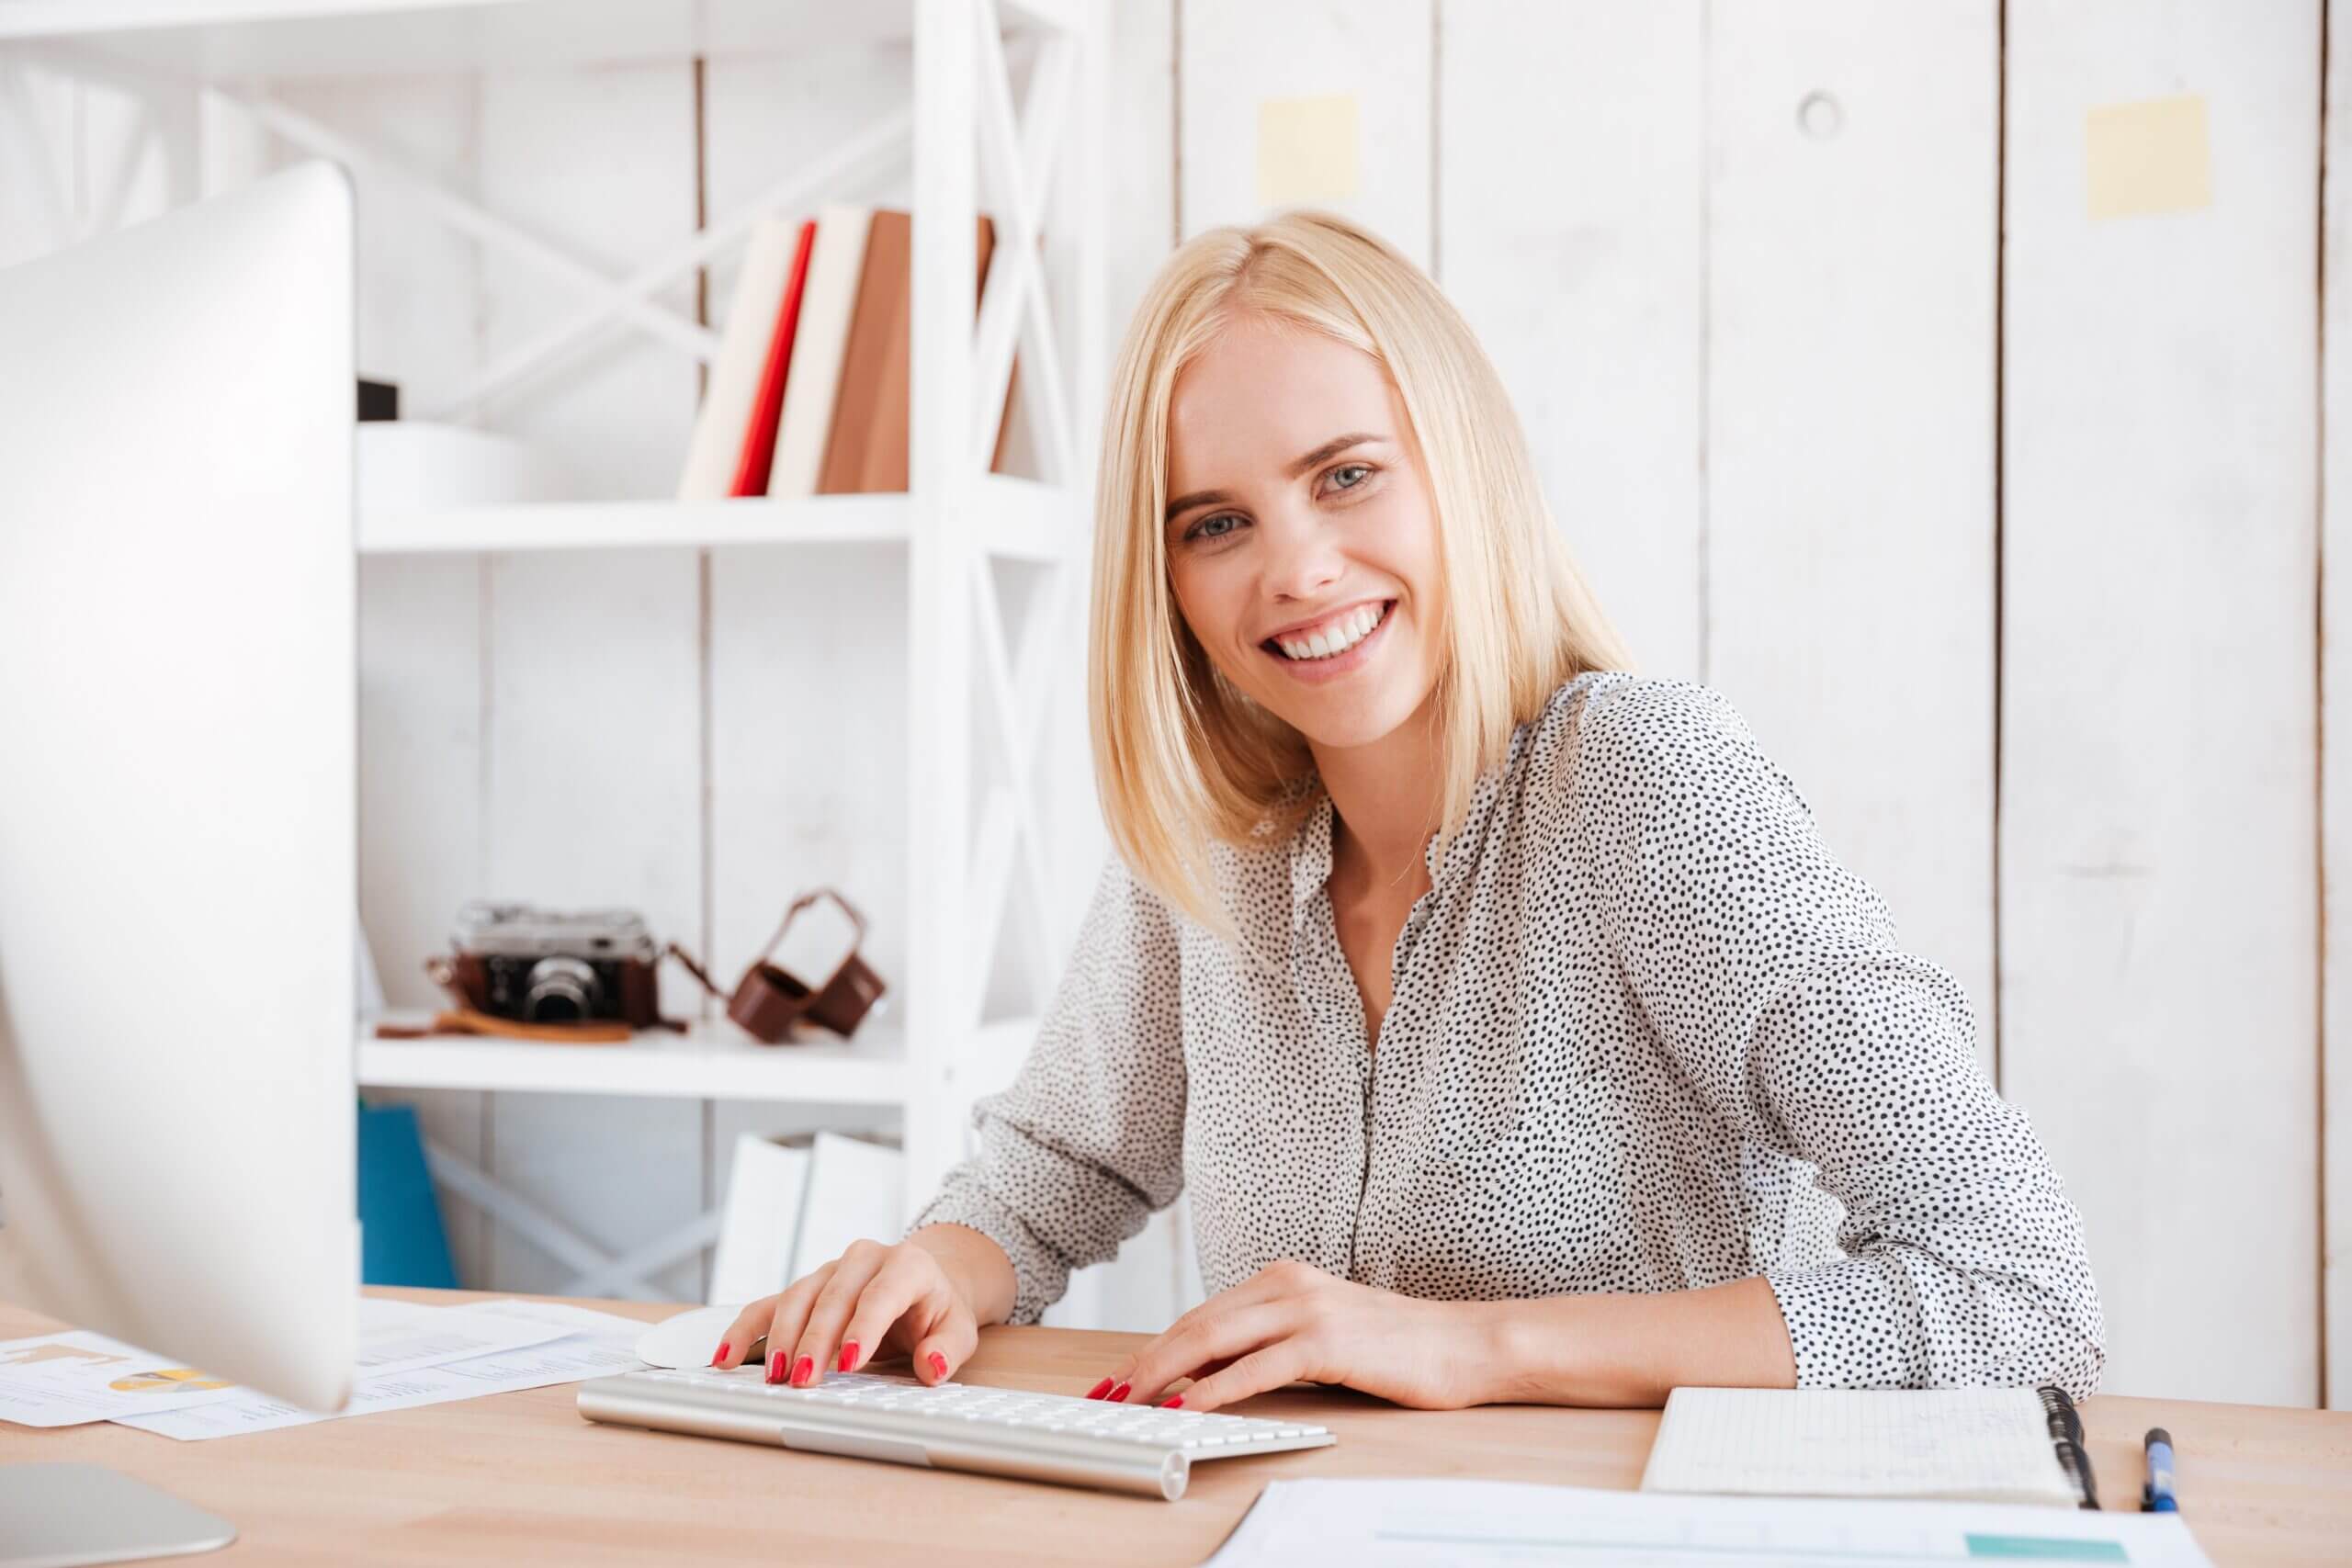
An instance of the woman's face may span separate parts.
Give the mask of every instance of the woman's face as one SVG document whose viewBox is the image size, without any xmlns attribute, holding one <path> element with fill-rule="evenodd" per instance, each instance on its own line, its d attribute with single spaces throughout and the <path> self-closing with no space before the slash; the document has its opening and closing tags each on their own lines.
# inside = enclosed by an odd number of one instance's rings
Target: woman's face
<svg viewBox="0 0 2352 1568">
<path fill-rule="evenodd" d="M 1181 373 L 1171 392 L 1167 538 L 1173 591 L 1191 630 L 1225 677 L 1322 748 L 1355 747 L 1383 739 L 1422 708 L 1437 673 L 1439 561 L 1436 520 L 1418 448 L 1400 397 L 1377 360 L 1327 335 L 1246 317 L 1228 327 Z"/>
</svg>

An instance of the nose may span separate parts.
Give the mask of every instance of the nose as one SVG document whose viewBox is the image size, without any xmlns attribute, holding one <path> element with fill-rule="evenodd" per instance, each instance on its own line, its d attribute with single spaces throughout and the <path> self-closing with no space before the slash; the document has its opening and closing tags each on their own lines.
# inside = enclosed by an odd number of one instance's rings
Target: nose
<svg viewBox="0 0 2352 1568">
<path fill-rule="evenodd" d="M 1263 586 L 1272 599 L 1306 601 L 1317 598 L 1343 576 L 1346 563 L 1337 530 L 1309 512 L 1297 512 L 1261 520 L 1265 540 Z"/>
</svg>

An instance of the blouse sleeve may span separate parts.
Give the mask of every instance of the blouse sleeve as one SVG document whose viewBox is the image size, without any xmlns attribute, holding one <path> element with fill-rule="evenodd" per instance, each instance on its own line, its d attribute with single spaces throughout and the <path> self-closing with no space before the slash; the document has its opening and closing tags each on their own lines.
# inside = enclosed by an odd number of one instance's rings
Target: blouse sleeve
<svg viewBox="0 0 2352 1568">
<path fill-rule="evenodd" d="M 1788 1325 L 1800 1387 L 1927 1387 L 2057 1383 L 2079 1398 L 2095 1389 L 2103 1364 L 2102 1317 L 2079 1221 L 2024 1112 L 1999 1098 L 1973 1061 L 1974 1019 L 1966 991 L 1946 969 L 1901 950 L 1883 900 L 1826 849 L 1792 780 L 1767 760 L 1733 705 L 1714 689 L 1685 682 L 1645 682 L 1595 694 L 1579 725 L 1574 807 L 1621 964 L 1661 1044 L 1725 1130 L 1813 1165 L 1819 1186 L 1843 1204 L 1839 1260 L 1762 1270 Z"/>
<path fill-rule="evenodd" d="M 1182 1188 L 1182 1138 L 1187 1090 L 1180 1025 L 1178 936 L 1168 906 L 1137 881 L 1114 852 L 1107 857 L 1076 946 L 1022 1070 L 1010 1088 L 974 1102 L 978 1152 L 948 1171 L 937 1194 L 908 1228 L 954 1222 L 995 1239 L 1012 1264 L 1018 1287 L 1009 1323 L 1029 1325 L 1063 1294 L 1071 1270 L 1108 1259 Z"/>
</svg>

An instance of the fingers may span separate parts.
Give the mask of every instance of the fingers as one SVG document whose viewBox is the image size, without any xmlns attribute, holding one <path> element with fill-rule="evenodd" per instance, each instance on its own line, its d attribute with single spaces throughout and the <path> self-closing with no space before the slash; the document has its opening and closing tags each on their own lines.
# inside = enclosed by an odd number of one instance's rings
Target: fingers
<svg viewBox="0 0 2352 1568">
<path fill-rule="evenodd" d="M 835 1351 L 820 1346 L 810 1350 L 816 1367 L 845 1372 L 863 1369 L 895 1337 L 901 1345 L 931 1332 L 953 1308 L 956 1296 L 944 1271 L 921 1249 L 900 1247 L 888 1249 L 876 1271 L 855 1299 Z"/>
<path fill-rule="evenodd" d="M 733 1319 L 712 1357 L 709 1366 L 729 1370 L 743 1365 L 758 1343 L 768 1336 L 771 1323 L 783 1298 L 781 1294 L 760 1298 L 746 1304 Z M 811 1274 L 812 1280 L 831 1270 L 830 1262 Z"/>
<path fill-rule="evenodd" d="M 1114 1375 L 1127 1388 L 1124 1395 L 1116 1386 L 1106 1397 L 1156 1403 L 1169 1383 L 1212 1360 L 1239 1357 L 1290 1335 L 1297 1317 L 1292 1302 L 1267 1302 L 1205 1316 L 1181 1329 L 1171 1329 L 1146 1346 L 1125 1371 Z"/>
<path fill-rule="evenodd" d="M 1204 1325 L 1216 1323 L 1237 1310 L 1284 1299 L 1328 1277 L 1309 1266 L 1284 1259 L 1267 1266 L 1241 1283 L 1208 1298 L 1180 1316 L 1138 1355 L 1122 1363 L 1121 1369 L 1097 1382 L 1085 1396 L 1123 1401 L 1144 1396 L 1131 1381 L 1137 1364 L 1170 1345 L 1195 1343 Z M 1161 1383 L 1189 1372 L 1197 1377 L 1213 1366 L 1221 1367 L 1230 1356 L 1209 1356 L 1195 1363 L 1166 1366 L 1155 1359 L 1151 1364 L 1161 1369 Z"/>
<path fill-rule="evenodd" d="M 1295 1270 L 1306 1267 L 1279 1262 L 1261 1269 L 1246 1280 L 1207 1298 L 1183 1314 L 1160 1333 L 1163 1340 L 1197 1326 L 1201 1322 L 1234 1309 L 1275 1300 L 1301 1289 L 1301 1282 L 1295 1275 Z"/>
<path fill-rule="evenodd" d="M 820 1380 L 824 1372 L 831 1369 L 852 1312 L 893 1250 L 870 1240 L 853 1242 L 832 1267 L 830 1276 L 815 1292 L 796 1332 L 787 1334 L 780 1315 L 770 1340 L 769 1382 L 786 1381 L 795 1387 L 808 1386 Z"/>
<path fill-rule="evenodd" d="M 1287 1338 L 1237 1359 L 1222 1370 L 1191 1384 L 1172 1402 L 1175 1407 L 1189 1411 L 1205 1411 L 1283 1387 L 1300 1378 L 1303 1360 L 1297 1338 Z"/>
<path fill-rule="evenodd" d="M 918 1339 L 911 1349 L 917 1380 L 930 1386 L 947 1382 L 968 1359 L 978 1346 L 978 1328 L 971 1313 L 959 1299 L 953 1299 L 950 1308 L 933 1329 Z"/>
</svg>

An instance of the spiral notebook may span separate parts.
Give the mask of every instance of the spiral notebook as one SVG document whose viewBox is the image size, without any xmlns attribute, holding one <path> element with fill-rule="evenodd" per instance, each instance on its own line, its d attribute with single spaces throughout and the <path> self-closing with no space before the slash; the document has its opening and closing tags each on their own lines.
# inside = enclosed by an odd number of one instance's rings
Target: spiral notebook
<svg viewBox="0 0 2352 1568">
<path fill-rule="evenodd" d="M 1671 1393 L 1641 1483 L 1645 1491 L 1761 1495 L 1932 1499 L 2078 1506 L 2078 1495 L 2054 1439 L 2043 1393 L 2030 1388 L 1846 1391 L 1678 1387 Z M 2063 1407 L 2065 1396 L 2052 1389 L 2048 1394 Z"/>
</svg>

